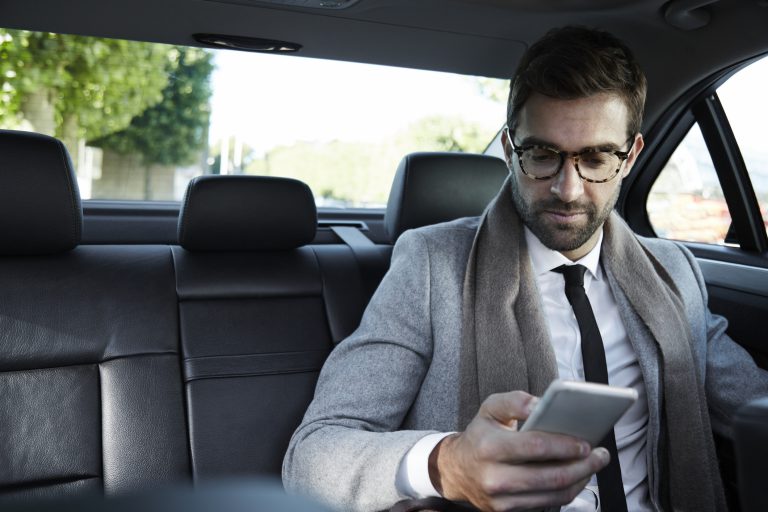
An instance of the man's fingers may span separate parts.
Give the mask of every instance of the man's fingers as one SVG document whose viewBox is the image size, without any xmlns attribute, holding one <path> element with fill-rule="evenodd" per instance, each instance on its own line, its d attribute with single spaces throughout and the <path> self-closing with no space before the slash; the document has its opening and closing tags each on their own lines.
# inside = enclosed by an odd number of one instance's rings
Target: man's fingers
<svg viewBox="0 0 768 512">
<path fill-rule="evenodd" d="M 525 432 L 520 432 L 497 430 L 480 439 L 477 447 L 480 458 L 506 462 L 512 464 L 521 463 L 572 460 L 585 458 L 592 450 L 587 442 L 571 436 L 533 431 Z"/>
<path fill-rule="evenodd" d="M 514 392 L 500 393 L 491 395 L 482 403 L 478 416 L 491 418 L 504 425 L 508 425 L 515 420 L 522 420 L 527 419 L 538 398 L 522 391 L 512 391 Z"/>
<path fill-rule="evenodd" d="M 556 503 L 568 503 L 581 490 L 592 475 L 607 465 L 609 458 L 607 450 L 600 448 L 592 450 L 586 442 L 570 436 L 539 432 L 518 432 L 514 423 L 528 417 L 537 399 L 526 392 L 510 392 L 492 395 L 484 401 L 477 415 L 464 432 L 444 439 L 435 458 L 435 472 L 444 496 L 452 500 L 469 501 L 483 510 L 517 510 L 526 507 L 516 506 L 497 506 L 490 503 L 505 503 L 520 499 L 531 508 Z"/>
<path fill-rule="evenodd" d="M 484 491 L 489 495 L 568 492 L 581 484 L 580 490 L 592 476 L 606 465 L 609 460 L 608 452 L 603 448 L 597 448 L 586 458 L 565 463 L 534 463 L 517 466 L 502 464 L 495 464 L 487 468 L 480 477 L 480 483 Z"/>
<path fill-rule="evenodd" d="M 493 510 L 523 510 L 546 507 L 550 507 L 553 505 L 565 505 L 573 501 L 589 482 L 588 478 L 576 483 L 568 488 L 560 490 L 547 492 L 537 492 L 523 493 L 515 495 L 502 495 L 491 498 L 489 503 Z"/>
<path fill-rule="evenodd" d="M 480 460 L 521 463 L 579 459 L 586 457 L 592 450 L 588 443 L 570 436 L 533 431 L 527 432 L 519 432 L 514 428 L 510 428 L 515 421 L 527 418 L 538 399 L 530 394 L 519 391 L 491 395 L 483 403 L 477 418 L 473 435 L 476 454 Z"/>
</svg>

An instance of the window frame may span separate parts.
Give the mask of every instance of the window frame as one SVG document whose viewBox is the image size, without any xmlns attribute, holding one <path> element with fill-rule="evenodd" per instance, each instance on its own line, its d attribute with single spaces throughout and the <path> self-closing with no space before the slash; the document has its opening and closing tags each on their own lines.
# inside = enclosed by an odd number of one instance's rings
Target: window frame
<svg viewBox="0 0 768 512">
<path fill-rule="evenodd" d="M 713 93 L 695 103 L 691 108 L 700 127 L 709 151 L 732 218 L 732 229 L 735 233 L 741 249 L 756 253 L 765 253 L 768 249 L 768 240 L 759 205 L 748 171 L 732 129 L 717 94 Z"/>
<path fill-rule="evenodd" d="M 712 75 L 690 89 L 671 105 L 647 133 L 648 151 L 641 153 L 637 166 L 643 172 L 631 173 L 627 178 L 617 205 L 618 210 L 637 233 L 648 237 L 657 237 L 648 216 L 647 204 L 651 188 L 667 162 L 694 124 L 698 123 L 708 149 L 727 204 L 732 218 L 732 231 L 738 238 L 739 247 L 732 247 L 683 241 L 696 255 L 759 267 L 768 268 L 768 239 L 757 199 L 737 142 L 716 92 L 719 86 L 735 74 L 768 54 L 762 54 L 741 62 Z"/>
</svg>

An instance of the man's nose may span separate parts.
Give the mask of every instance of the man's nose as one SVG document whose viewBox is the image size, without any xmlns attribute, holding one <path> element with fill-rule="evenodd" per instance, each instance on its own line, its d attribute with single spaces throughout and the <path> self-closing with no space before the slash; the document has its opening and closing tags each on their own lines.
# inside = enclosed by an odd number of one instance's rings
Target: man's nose
<svg viewBox="0 0 768 512">
<path fill-rule="evenodd" d="M 551 188 L 552 193 L 565 203 L 569 203 L 578 199 L 584 192 L 584 184 L 576 169 L 574 159 L 569 157 L 565 159 L 563 167 L 553 180 Z"/>
</svg>

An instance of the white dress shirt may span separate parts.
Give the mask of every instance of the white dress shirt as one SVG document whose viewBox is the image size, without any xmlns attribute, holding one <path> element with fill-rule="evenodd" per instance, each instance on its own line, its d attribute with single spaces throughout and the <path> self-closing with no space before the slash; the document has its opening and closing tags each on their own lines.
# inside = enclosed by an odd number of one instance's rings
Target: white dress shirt
<svg viewBox="0 0 768 512">
<path fill-rule="evenodd" d="M 645 388 L 637 359 L 619 315 L 618 308 L 599 261 L 603 237 L 601 231 L 596 247 L 577 262 L 572 262 L 558 252 L 548 249 L 525 227 L 525 235 L 537 285 L 542 298 L 543 310 L 557 362 L 559 378 L 569 380 L 585 380 L 580 344 L 581 338 L 577 321 L 564 292 L 564 276 L 551 270 L 565 264 L 580 264 L 586 267 L 584 286 L 596 318 L 605 349 L 609 381 L 611 385 L 634 388 L 640 397 L 614 427 L 628 510 L 635 511 L 652 510 L 649 499 L 646 459 L 646 433 L 648 421 L 648 412 Z M 431 482 L 428 471 L 428 458 L 433 448 L 449 433 L 427 435 L 416 443 L 401 461 L 396 480 L 396 487 L 401 494 L 416 498 L 439 496 Z M 597 478 L 593 476 L 586 489 L 570 504 L 562 508 L 563 512 L 589 511 L 599 510 L 597 500 Z"/>
</svg>

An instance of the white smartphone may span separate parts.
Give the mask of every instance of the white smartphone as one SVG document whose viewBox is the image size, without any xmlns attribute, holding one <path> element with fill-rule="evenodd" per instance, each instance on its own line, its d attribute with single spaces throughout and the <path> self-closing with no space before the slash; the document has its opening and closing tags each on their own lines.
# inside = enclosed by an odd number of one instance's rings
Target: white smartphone
<svg viewBox="0 0 768 512">
<path fill-rule="evenodd" d="M 569 435 L 588 441 L 593 448 L 605 437 L 615 424 L 638 398 L 637 392 L 633 389 L 588 382 L 557 380 L 551 383 L 529 417 L 524 423 L 520 431 L 539 431 Z"/>
</svg>

